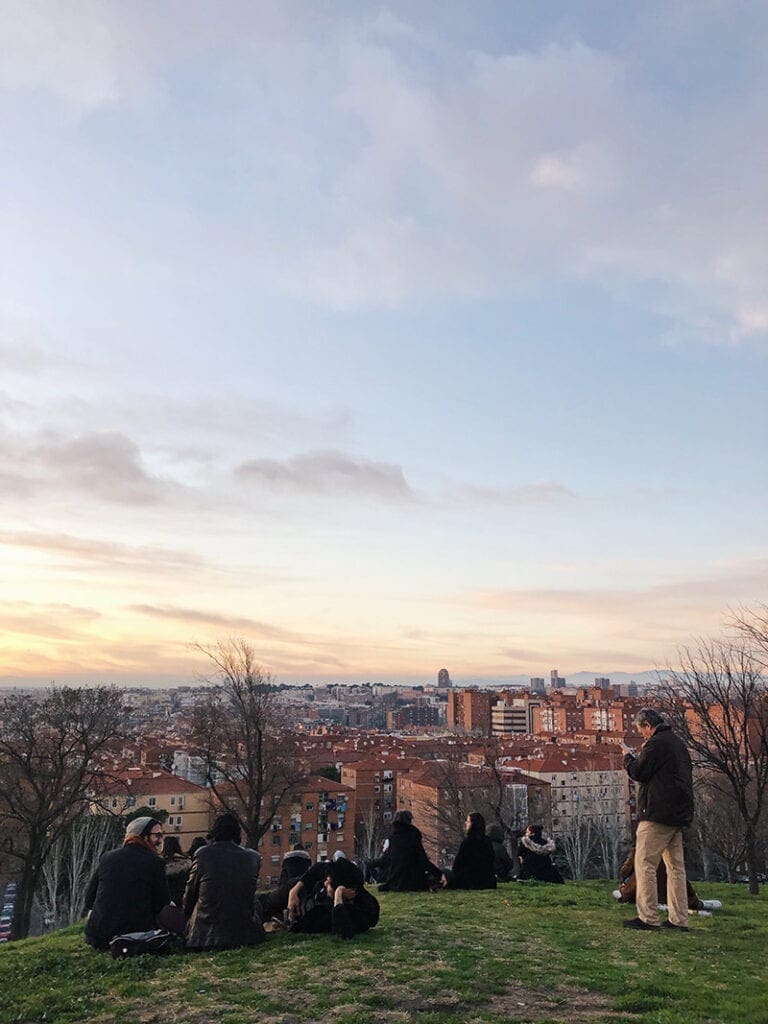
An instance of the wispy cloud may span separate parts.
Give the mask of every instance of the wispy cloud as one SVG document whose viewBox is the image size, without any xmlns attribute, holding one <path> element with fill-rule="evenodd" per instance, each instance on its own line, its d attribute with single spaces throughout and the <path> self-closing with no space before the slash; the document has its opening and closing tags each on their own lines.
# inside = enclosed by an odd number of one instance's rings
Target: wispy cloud
<svg viewBox="0 0 768 1024">
<path fill-rule="evenodd" d="M 399 465 L 352 457 L 336 450 L 325 450 L 298 455 L 283 461 L 263 458 L 246 461 L 236 468 L 236 476 L 242 480 L 279 491 L 319 495 L 359 497 L 403 501 L 412 501 L 416 498 Z"/>
<path fill-rule="evenodd" d="M 100 613 L 93 609 L 64 604 L 39 604 L 22 601 L 12 602 L 2 601 L 0 605 L 0 631 L 7 634 L 33 637 L 39 640 L 81 642 L 88 640 L 90 635 L 86 627 L 100 618 Z"/>
<path fill-rule="evenodd" d="M 180 569 L 197 569 L 206 563 L 197 553 L 152 546 L 132 546 L 119 543 L 79 537 L 66 534 L 52 534 L 29 532 L 0 531 L 0 545 L 43 551 L 116 568 L 157 567 Z"/>
<path fill-rule="evenodd" d="M 554 504 L 575 499 L 576 495 L 570 488 L 554 481 L 544 481 L 515 487 L 501 488 L 486 487 L 468 484 L 459 486 L 452 495 L 454 501 L 460 504 L 477 505 L 521 506 Z"/>
<path fill-rule="evenodd" d="M 205 625 L 231 633 L 247 633 L 249 637 L 254 636 L 291 643 L 304 643 L 308 642 L 303 636 L 293 631 L 250 618 L 224 615 L 216 612 L 173 606 L 158 606 L 145 604 L 131 605 L 131 611 L 157 619 L 182 622 L 192 626 Z"/>
</svg>

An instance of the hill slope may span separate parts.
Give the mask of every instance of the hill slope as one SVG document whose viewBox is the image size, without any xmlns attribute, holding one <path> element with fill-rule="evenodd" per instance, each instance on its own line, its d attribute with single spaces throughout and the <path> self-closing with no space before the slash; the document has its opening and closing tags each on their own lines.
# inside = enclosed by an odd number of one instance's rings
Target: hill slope
<svg viewBox="0 0 768 1024">
<path fill-rule="evenodd" d="M 628 932 L 620 927 L 629 910 L 611 900 L 609 882 L 591 882 L 551 886 L 510 883 L 488 893 L 383 894 L 380 927 L 348 944 L 328 937 L 273 935 L 263 947 L 206 955 L 175 955 L 118 962 L 83 945 L 81 926 L 0 949 L 0 1019 L 6 1024 L 108 1024 L 208 1024 L 244 1024 L 269 1020 L 279 1024 L 406 1024 L 417 1019 L 428 1024 L 499 1024 L 503 1021 L 635 1024 L 756 1024 L 768 1021 L 768 925 L 765 896 L 750 899 L 744 886 L 700 885 L 703 896 L 723 899 L 724 910 L 706 919 L 693 917 L 690 934 Z"/>
</svg>

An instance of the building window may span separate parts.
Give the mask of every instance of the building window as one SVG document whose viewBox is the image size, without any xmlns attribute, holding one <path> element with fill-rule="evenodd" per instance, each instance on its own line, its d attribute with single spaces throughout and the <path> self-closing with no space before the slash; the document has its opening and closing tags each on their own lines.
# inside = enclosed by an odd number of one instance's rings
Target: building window
<svg viewBox="0 0 768 1024">
<path fill-rule="evenodd" d="M 272 855 L 271 859 L 271 863 L 274 864 L 279 864 L 280 862 L 280 855 L 278 854 L 276 855 Z"/>
<path fill-rule="evenodd" d="M 314 809 L 314 804 L 310 802 L 309 802 L 304 806 L 306 806 L 306 810 L 310 811 Z"/>
<path fill-rule="evenodd" d="M 148 806 L 154 808 L 157 806 L 157 802 L 156 797 L 152 796 L 151 795 L 148 799 Z"/>
<path fill-rule="evenodd" d="M 282 845 L 282 838 L 279 834 L 273 833 L 271 838 L 271 842 L 273 846 L 278 846 L 278 847 Z"/>
<path fill-rule="evenodd" d="M 175 806 L 176 801 L 176 797 L 174 796 L 173 795 L 170 799 L 170 804 L 171 806 Z"/>
<path fill-rule="evenodd" d="M 136 798 L 132 796 L 128 796 L 125 801 L 125 807 L 126 809 L 135 807 L 136 803 Z"/>
<path fill-rule="evenodd" d="M 305 831 L 308 831 L 313 830 L 313 823 L 311 822 L 307 822 L 304 826 Z"/>
<path fill-rule="evenodd" d="M 344 840 L 344 836 L 341 832 L 336 834 L 337 842 L 341 844 Z"/>
</svg>

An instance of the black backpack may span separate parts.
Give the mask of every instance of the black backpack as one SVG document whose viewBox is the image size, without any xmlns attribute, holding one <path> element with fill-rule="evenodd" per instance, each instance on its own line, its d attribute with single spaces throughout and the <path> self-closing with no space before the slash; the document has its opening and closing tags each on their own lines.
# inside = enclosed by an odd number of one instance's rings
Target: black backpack
<svg viewBox="0 0 768 1024">
<path fill-rule="evenodd" d="M 121 959 L 146 954 L 157 954 L 169 951 L 171 936 L 169 931 L 161 929 L 147 931 L 128 933 L 116 936 L 110 941 L 109 946 L 112 957 L 116 959 Z"/>
</svg>

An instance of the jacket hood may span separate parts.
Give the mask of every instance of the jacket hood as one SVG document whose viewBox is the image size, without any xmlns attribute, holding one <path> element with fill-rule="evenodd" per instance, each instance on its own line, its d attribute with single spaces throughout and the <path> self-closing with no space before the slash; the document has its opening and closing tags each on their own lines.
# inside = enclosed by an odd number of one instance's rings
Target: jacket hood
<svg viewBox="0 0 768 1024">
<path fill-rule="evenodd" d="M 525 835 L 521 837 L 521 843 L 530 851 L 539 855 L 555 853 L 555 844 L 553 840 L 548 838 L 544 844 L 539 844 L 532 840 L 531 837 Z"/>
</svg>

